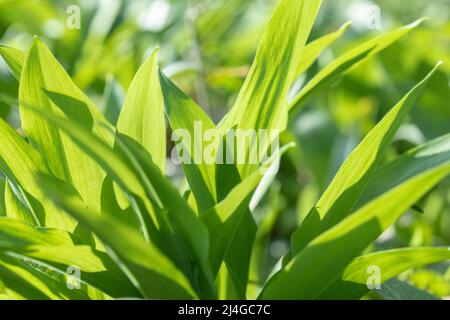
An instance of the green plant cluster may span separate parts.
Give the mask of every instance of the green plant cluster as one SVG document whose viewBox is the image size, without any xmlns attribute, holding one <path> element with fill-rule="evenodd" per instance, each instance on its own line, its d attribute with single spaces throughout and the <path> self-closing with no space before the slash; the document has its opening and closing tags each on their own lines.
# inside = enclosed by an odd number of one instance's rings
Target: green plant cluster
<svg viewBox="0 0 450 320">
<path fill-rule="evenodd" d="M 298 90 L 293 90 L 295 83 L 316 61 L 320 54 L 347 32 L 348 24 L 311 42 L 307 42 L 322 3 L 318 0 L 279 0 L 263 34 L 253 62 L 232 107 L 219 123 L 214 120 L 158 67 L 158 48 L 146 59 L 132 79 L 123 104 L 116 112 L 98 108 L 95 102 L 78 87 L 45 44 L 36 37 L 26 52 L 1 45 L 0 53 L 19 84 L 17 98 L 4 93 L 1 100 L 10 106 L 19 105 L 21 133 L 0 118 L 0 170 L 5 180 L 0 222 L 0 297 L 7 299 L 99 299 L 122 298 L 166 299 L 289 299 L 438 298 L 395 277 L 410 269 L 450 260 L 449 247 L 415 246 L 371 252 L 366 251 L 406 213 L 417 208 L 417 203 L 450 174 L 450 134 L 440 136 L 417 146 L 398 156 L 389 156 L 391 142 L 440 65 L 427 72 L 381 119 L 349 154 L 332 179 L 290 236 L 289 249 L 268 274 L 260 254 L 277 216 L 277 210 L 263 219 L 257 219 L 256 209 L 268 189 L 273 190 L 274 178 L 269 172 L 280 157 L 295 157 L 297 149 L 290 147 L 295 140 L 289 134 L 293 122 L 299 120 L 308 102 L 371 57 L 381 52 L 421 25 L 422 19 L 365 41 L 351 48 L 315 74 Z M 268 162 L 257 164 L 183 164 L 183 183 L 175 185 L 166 173 L 167 131 L 181 129 L 193 133 L 195 121 L 201 122 L 204 129 L 217 129 L 224 134 L 231 129 L 273 129 L 282 131 L 283 148 L 272 154 Z M 382 290 L 371 289 L 367 284 L 370 266 L 379 266 Z M 81 287 L 68 288 L 68 271 L 72 266 L 80 269 Z M 185 150 L 193 157 L 195 146 L 186 146 Z M 253 152 L 249 146 L 244 152 Z"/>
</svg>

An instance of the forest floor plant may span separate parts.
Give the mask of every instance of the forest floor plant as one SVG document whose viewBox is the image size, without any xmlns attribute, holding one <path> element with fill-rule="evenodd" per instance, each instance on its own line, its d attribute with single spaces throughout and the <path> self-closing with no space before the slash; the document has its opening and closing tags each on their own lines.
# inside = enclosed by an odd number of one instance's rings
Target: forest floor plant
<svg viewBox="0 0 450 320">
<path fill-rule="evenodd" d="M 7 180 L 4 197 L 5 209 L 0 220 L 0 297 L 7 299 L 99 299 L 122 298 L 169 299 L 224 299 L 228 298 L 291 299 L 359 299 L 373 296 L 377 290 L 368 286 L 368 270 L 376 265 L 379 272 L 378 284 L 389 282 L 392 290 L 399 290 L 405 295 L 427 295 L 418 289 L 391 279 L 409 269 L 450 259 L 450 250 L 446 247 L 412 247 L 366 254 L 365 250 L 420 199 L 450 173 L 450 136 L 444 136 L 425 144 L 381 165 L 390 142 L 435 71 L 431 71 L 394 106 L 351 153 L 307 217 L 292 235 L 290 250 L 263 283 L 255 285 L 249 279 L 250 260 L 258 227 L 252 213 L 274 176 L 275 165 L 289 145 L 282 146 L 263 161 L 258 152 L 256 163 L 239 163 L 191 161 L 182 163 L 186 183 L 178 190 L 166 176 L 166 119 L 172 132 L 182 129 L 190 133 L 195 144 L 178 138 L 184 156 L 194 159 L 198 145 L 203 146 L 206 141 L 194 134 L 194 123 L 201 123 L 204 130 L 213 129 L 221 133 L 221 137 L 210 143 L 229 149 L 225 136 L 231 129 L 285 131 L 290 120 L 299 114 L 308 99 L 371 56 L 383 50 L 419 25 L 421 20 L 374 38 L 340 56 L 316 75 L 288 101 L 288 95 L 295 80 L 311 66 L 321 52 L 344 33 L 348 25 L 333 33 L 306 44 L 321 4 L 321 0 L 280 0 L 263 35 L 250 71 L 233 107 L 219 124 L 215 124 L 203 110 L 158 69 L 156 50 L 139 69 L 130 86 L 116 126 L 108 122 L 93 102 L 74 83 L 43 42 L 36 38 L 26 52 L 0 46 L 0 53 L 19 82 L 18 102 L 23 136 L 0 119 L 0 170 Z M 266 152 L 271 141 L 262 143 L 257 135 L 242 151 L 246 157 L 255 156 L 254 143 Z M 2 97 L 13 105 L 17 101 Z"/>
</svg>

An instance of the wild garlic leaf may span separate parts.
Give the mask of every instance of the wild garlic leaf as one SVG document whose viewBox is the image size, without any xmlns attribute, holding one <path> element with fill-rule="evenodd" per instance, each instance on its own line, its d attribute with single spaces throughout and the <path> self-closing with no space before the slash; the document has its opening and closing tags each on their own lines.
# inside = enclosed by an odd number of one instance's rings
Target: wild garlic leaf
<svg viewBox="0 0 450 320">
<path fill-rule="evenodd" d="M 127 148 L 141 166 L 143 172 L 151 183 L 158 201 L 162 205 L 162 209 L 167 210 L 167 218 L 172 225 L 172 228 L 166 236 L 171 236 L 174 231 L 180 235 L 190 254 L 197 263 L 197 266 L 200 271 L 199 279 L 201 290 L 201 297 L 210 298 L 214 297 L 216 293 L 213 283 L 213 278 L 209 261 L 209 240 L 207 228 L 192 210 L 167 179 L 163 176 L 144 149 L 134 143 L 134 141 L 125 137 L 121 137 L 125 148 Z"/>
<path fill-rule="evenodd" d="M 232 108 L 225 117 L 220 126 L 224 133 L 229 129 L 235 128 L 256 130 L 260 129 L 285 131 L 287 123 L 287 96 L 290 88 L 297 75 L 297 68 L 301 65 L 300 57 L 311 30 L 322 1 L 318 0 L 281 0 L 277 5 L 259 44 L 253 64 L 237 99 Z M 238 165 L 241 176 L 245 177 L 255 169 L 258 164 L 248 164 Z M 252 145 L 259 142 L 253 140 L 247 148 L 245 152 L 254 152 Z M 267 151 L 269 140 L 262 148 Z"/>
<path fill-rule="evenodd" d="M 56 177 L 71 183 L 81 195 L 88 205 L 95 209 L 99 209 L 101 187 L 105 174 L 97 164 L 80 150 L 68 137 L 61 133 L 59 129 L 45 119 L 38 117 L 26 107 L 31 106 L 47 112 L 57 112 L 71 119 L 76 120 L 105 137 L 112 136 L 93 122 L 103 118 L 92 102 L 74 83 L 46 46 L 36 38 L 28 51 L 20 80 L 19 89 L 20 114 L 23 129 L 31 143 L 43 157 L 45 162 Z"/>
<path fill-rule="evenodd" d="M 403 281 L 394 278 L 389 280 L 382 284 L 380 289 L 375 289 L 371 292 L 380 297 L 384 300 L 441 300 L 437 297 L 423 290 L 409 284 Z"/>
<path fill-rule="evenodd" d="M 158 237 L 152 240 L 159 244 L 164 238 L 171 241 L 170 234 L 173 238 L 173 229 L 165 229 L 167 223 L 173 224 L 184 240 L 192 256 L 198 263 L 198 267 L 201 271 L 199 276 L 204 293 L 207 297 L 214 296 L 213 282 L 208 263 L 208 236 L 206 228 L 177 192 L 165 178 L 153 162 L 147 152 L 133 140 L 124 136 L 117 135 L 116 140 L 120 149 L 129 155 L 127 162 L 115 152 L 108 145 L 93 134 L 75 122 L 70 121 L 50 113 L 44 113 L 38 109 L 30 109 L 60 128 L 73 139 L 85 153 L 91 156 L 123 189 L 145 201 L 150 198 L 153 205 L 161 206 L 158 211 L 146 213 L 156 213 L 152 218 L 156 228 L 149 231 L 150 235 Z M 178 250 L 185 250 L 184 246 Z M 163 233 L 158 236 L 158 232 Z M 160 210 L 168 210 L 166 212 Z"/>
<path fill-rule="evenodd" d="M 10 182 L 6 181 L 4 192 L 5 212 L 5 216 L 9 218 L 15 219 L 33 225 L 40 224 L 35 219 L 32 212 L 23 201 L 19 200 L 19 196 L 14 193 L 12 185 Z M 22 195 L 22 193 L 18 190 L 16 191 Z"/>
<path fill-rule="evenodd" d="M 105 117 L 112 125 L 116 126 L 119 117 L 125 100 L 125 95 L 124 90 L 118 80 L 111 75 L 108 75 L 106 79 L 105 87 L 103 91 L 101 108 L 102 112 Z"/>
<path fill-rule="evenodd" d="M 379 273 L 380 279 L 379 283 L 384 287 L 385 282 L 405 271 L 427 265 L 450 260 L 450 249 L 445 247 L 437 247 L 433 248 L 427 247 L 422 247 L 418 248 L 406 248 L 377 252 L 358 257 L 350 264 L 346 268 L 340 277 L 333 282 L 319 297 L 321 299 L 331 299 L 335 298 L 344 299 L 360 299 L 371 290 L 367 286 L 368 279 L 374 270 L 373 267 L 378 268 L 374 271 Z M 378 290 L 373 291 L 378 292 Z"/>
<path fill-rule="evenodd" d="M 259 299 L 316 299 L 329 287 L 353 260 L 358 256 L 389 227 L 397 221 L 413 204 L 450 173 L 450 163 L 427 171 L 418 176 L 406 181 L 394 189 L 385 193 L 367 204 L 313 240 L 295 256 L 278 272 L 267 282 Z"/>
<path fill-rule="evenodd" d="M 25 54 L 23 51 L 13 48 L 5 46 L 0 45 L 0 55 L 2 56 L 9 68 L 14 77 L 19 81 L 20 79 L 21 74 L 25 58 Z"/>
<path fill-rule="evenodd" d="M 77 289 L 71 290 L 67 288 L 67 282 L 59 281 L 34 268 L 22 260 L 0 253 L 0 269 L 1 279 L 0 288 L 2 284 L 9 299 L 15 299 L 46 300 L 50 299 L 59 300 L 65 299 L 84 300 L 89 299 L 88 295 L 81 290 Z"/>
<path fill-rule="evenodd" d="M 35 176 L 38 172 L 48 172 L 47 166 L 40 154 L 11 128 L 4 120 L 0 119 L 0 135 L 2 143 L 0 145 L 0 168 L 12 184 L 16 186 L 23 199 L 23 203 L 27 205 L 33 220 L 36 225 L 54 227 L 60 228 L 64 230 L 73 231 L 76 225 L 75 221 L 67 215 L 55 207 L 52 203 L 45 195 L 41 187 L 36 181 Z"/>
<path fill-rule="evenodd" d="M 183 148 L 178 152 L 186 178 L 195 197 L 199 210 L 203 211 L 213 206 L 216 202 L 215 163 L 206 163 L 203 152 L 209 144 L 218 144 L 219 141 L 212 141 L 208 142 L 204 141 L 202 133 L 216 128 L 214 124 L 207 114 L 192 100 L 188 97 L 169 79 L 160 71 L 160 80 L 165 102 L 165 112 L 173 133 L 172 135 L 178 148 Z"/>
<path fill-rule="evenodd" d="M 53 195 L 57 205 L 69 213 L 77 220 L 91 230 L 113 251 L 116 261 L 145 298 L 154 299 L 173 299 L 178 298 L 191 299 L 197 297 L 185 275 L 157 248 L 152 244 L 145 241 L 139 233 L 112 217 L 90 212 L 80 200 L 62 193 L 52 181 L 47 180 L 46 184 L 48 192 Z"/>
<path fill-rule="evenodd" d="M 361 206 L 387 190 L 391 189 L 402 182 L 420 173 L 443 164 L 450 162 L 450 133 L 420 145 L 378 168 L 375 172 L 370 182 L 358 202 L 357 207 Z"/>
<path fill-rule="evenodd" d="M 224 199 L 212 208 L 205 212 L 202 218 L 209 230 L 210 240 L 210 258 L 214 276 L 218 273 L 220 266 L 225 254 L 241 224 L 245 214 L 249 211 L 250 202 L 255 191 L 262 182 L 266 173 L 271 169 L 273 164 L 279 164 L 280 158 L 290 146 L 285 146 L 270 158 L 267 162 L 232 189 Z"/>
<path fill-rule="evenodd" d="M 321 37 L 307 44 L 302 51 L 301 56 L 299 60 L 299 65 L 297 71 L 297 77 L 301 75 L 308 70 L 311 66 L 317 59 L 324 50 L 326 49 L 343 35 L 351 25 L 350 20 L 343 25 L 336 31 Z"/>
<path fill-rule="evenodd" d="M 399 103 L 392 108 L 353 151 L 341 167 L 323 194 L 309 214 L 300 226 L 291 236 L 291 257 L 297 255 L 309 242 L 322 233 L 337 224 L 350 213 L 367 185 L 397 130 L 417 99 L 420 95 L 423 89 L 440 64 L 438 64 L 427 76 L 408 93 L 404 97 Z"/>
<path fill-rule="evenodd" d="M 323 88 L 335 82 L 338 78 L 347 73 L 370 57 L 384 50 L 420 25 L 426 19 L 420 19 L 410 24 L 403 26 L 397 29 L 371 39 L 359 45 L 338 57 L 327 66 L 315 75 L 299 92 L 289 103 L 289 115 L 291 119 L 296 117 L 310 97 L 318 92 Z"/>
<path fill-rule="evenodd" d="M 164 102 L 159 81 L 159 77 L 157 61 L 158 50 L 156 49 L 138 70 L 127 92 L 125 101 L 118 119 L 117 128 L 119 132 L 128 136 L 138 142 L 149 152 L 152 157 L 153 162 L 157 165 L 163 174 L 165 173 L 166 157 L 166 134 L 164 110 Z"/>
<path fill-rule="evenodd" d="M 52 270 L 64 276 L 70 266 L 77 266 L 83 274 L 81 281 L 98 289 L 113 297 L 119 297 L 124 294 L 128 296 L 140 296 L 138 291 L 131 283 L 125 275 L 115 264 L 107 254 L 85 245 L 78 244 L 77 236 L 61 230 L 55 229 L 38 229 L 13 219 L 0 219 L 0 251 L 12 252 L 41 266 Z"/>
</svg>

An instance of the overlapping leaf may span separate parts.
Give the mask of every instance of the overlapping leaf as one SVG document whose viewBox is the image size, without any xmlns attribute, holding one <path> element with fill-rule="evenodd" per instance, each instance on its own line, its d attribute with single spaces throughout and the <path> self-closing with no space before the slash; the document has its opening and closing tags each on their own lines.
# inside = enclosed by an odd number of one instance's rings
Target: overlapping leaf
<svg viewBox="0 0 450 320">
<path fill-rule="evenodd" d="M 51 170 L 57 177 L 74 185 L 88 205 L 95 209 L 99 209 L 99 198 L 101 187 L 105 174 L 97 164 L 80 150 L 74 143 L 60 132 L 58 128 L 28 110 L 27 106 L 32 106 L 48 112 L 58 112 L 73 120 L 78 121 L 106 138 L 111 134 L 94 124 L 94 120 L 104 119 L 94 105 L 84 93 L 79 90 L 45 45 L 39 40 L 35 39 L 26 56 L 21 76 L 19 88 L 20 112 L 23 129 L 31 143 L 41 154 Z"/>
<path fill-rule="evenodd" d="M 335 298 L 344 299 L 361 299 L 369 290 L 367 283 L 369 277 L 368 268 L 375 265 L 380 271 L 380 285 L 401 273 L 410 269 L 420 267 L 429 264 L 450 260 L 450 248 L 405 248 L 373 253 L 358 257 L 351 264 L 347 266 L 341 277 L 332 284 L 318 297 L 321 299 L 331 299 Z"/>
<path fill-rule="evenodd" d="M 49 172 L 40 154 L 24 140 L 8 125 L 4 121 L 0 119 L 0 134 L 2 142 L 0 145 L 0 167 L 9 180 L 14 183 L 17 187 L 23 200 L 21 204 L 27 208 L 32 219 L 37 225 L 44 226 L 56 227 L 67 230 L 73 231 L 75 224 L 73 220 L 54 206 L 46 197 L 42 189 L 36 182 L 35 178 L 36 172 Z M 10 201 L 17 201 L 20 199 L 14 198 Z"/>
<path fill-rule="evenodd" d="M 321 37 L 307 44 L 301 54 L 299 66 L 297 72 L 297 76 L 299 76 L 305 72 L 315 62 L 322 52 L 343 35 L 350 26 L 352 22 L 348 22 L 342 25 L 340 29 L 336 31 Z"/>
<path fill-rule="evenodd" d="M 450 173 L 450 163 L 430 170 L 403 183 L 394 189 L 373 200 L 336 225 L 313 240 L 282 269 L 269 280 L 260 296 L 263 299 L 314 299 L 319 297 L 338 277 L 351 262 L 355 258 L 371 243 L 379 237 L 381 233 L 394 223 L 404 212 L 427 192 Z"/>
<path fill-rule="evenodd" d="M 7 64 L 10 69 L 11 72 L 16 79 L 19 80 L 22 71 L 23 65 L 25 58 L 25 53 L 17 49 L 4 46 L 0 46 L 0 54 L 3 58 Z"/>
<path fill-rule="evenodd" d="M 63 275 L 67 272 L 69 266 L 76 266 L 81 272 L 81 276 L 80 281 L 97 288 L 109 295 L 113 297 L 129 296 L 130 297 L 139 297 L 140 293 L 132 284 L 106 253 L 94 249 L 81 243 L 77 236 L 57 229 L 37 229 L 31 226 L 12 219 L 0 219 L 0 251 L 5 252 L 14 252 L 17 256 L 28 259 L 34 263 Z"/>
<path fill-rule="evenodd" d="M 395 133 L 427 83 L 437 68 L 437 66 L 418 84 L 396 105 L 389 112 L 353 151 L 339 170 L 330 184 L 315 206 L 305 220 L 293 234 L 291 238 L 291 256 L 293 257 L 297 254 L 313 239 L 323 232 L 334 226 L 349 214 L 351 210 L 355 205 L 366 186 L 382 157 Z"/>
<path fill-rule="evenodd" d="M 162 173 L 165 173 L 166 149 L 166 136 L 163 98 L 159 81 L 157 62 L 157 49 L 152 54 L 137 72 L 127 92 L 126 99 L 119 117 L 117 125 L 118 131 L 132 138 L 146 149 L 152 157 L 153 162 L 159 167 Z"/>
<path fill-rule="evenodd" d="M 35 112 L 63 130 L 68 135 L 109 174 L 126 191 L 137 196 L 141 199 L 151 199 L 155 205 L 162 205 L 167 212 L 160 212 L 156 219 L 157 225 L 162 226 L 166 225 L 165 216 L 167 214 L 186 242 L 191 254 L 196 260 L 201 271 L 200 280 L 206 295 L 215 295 L 212 286 L 212 280 L 208 264 L 208 239 L 207 230 L 178 193 L 165 178 L 142 147 L 136 144 L 133 140 L 129 141 L 124 137 L 117 136 L 116 143 L 120 143 L 119 147 L 131 157 L 127 163 L 105 143 L 85 129 L 75 123 L 49 113 L 43 113 L 37 109 L 31 109 Z M 155 241 L 161 241 L 158 237 Z"/>
<path fill-rule="evenodd" d="M 289 108 L 290 117 L 293 118 L 299 113 L 307 100 L 322 88 L 335 82 L 337 79 L 357 66 L 368 58 L 382 51 L 400 39 L 422 23 L 425 19 L 421 19 L 412 23 L 369 40 L 361 44 L 340 56 L 333 61 L 318 73 L 306 84 L 289 104 L 288 110 Z"/>
<path fill-rule="evenodd" d="M 256 56 L 250 71 L 235 103 L 220 125 L 221 129 L 225 132 L 230 128 L 276 130 L 283 131 L 287 124 L 287 97 L 290 87 L 295 79 L 297 70 L 301 63 L 300 57 L 312 27 L 321 4 L 320 0 L 307 1 L 301 0 L 282 0 L 278 4 L 265 31 L 257 51 Z M 245 176 L 251 173 L 256 165 L 248 163 L 239 167 L 240 175 Z M 257 137 L 256 141 L 250 141 L 245 151 L 252 153 L 259 141 Z M 270 140 L 262 145 L 263 151 L 267 150 Z"/>
</svg>

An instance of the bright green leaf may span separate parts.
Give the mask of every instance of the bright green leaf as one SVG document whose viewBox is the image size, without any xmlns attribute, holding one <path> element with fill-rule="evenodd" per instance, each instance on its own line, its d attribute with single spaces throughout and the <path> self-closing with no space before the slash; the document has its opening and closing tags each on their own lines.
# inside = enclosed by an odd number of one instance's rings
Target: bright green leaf
<svg viewBox="0 0 450 320">
<path fill-rule="evenodd" d="M 338 78 L 347 73 L 352 69 L 357 67 L 361 63 L 370 57 L 382 51 L 400 39 L 422 23 L 425 19 L 421 19 L 412 23 L 369 40 L 359 45 L 347 52 L 337 58 L 313 77 L 300 91 L 290 103 L 288 108 L 290 113 L 290 117 L 294 118 L 301 110 L 307 100 L 321 89 L 335 82 Z"/>
<path fill-rule="evenodd" d="M 331 299 L 335 298 L 344 299 L 360 299 L 370 290 L 367 285 L 368 278 L 372 275 L 369 268 L 375 266 L 379 271 L 379 283 L 382 284 L 401 273 L 410 269 L 421 267 L 426 265 L 440 262 L 450 260 L 450 248 L 405 248 L 379 252 L 358 257 L 349 265 L 346 268 L 342 275 L 320 295 L 319 299 Z M 382 288 L 386 288 L 383 284 Z M 378 292 L 378 290 L 373 291 Z"/>
<path fill-rule="evenodd" d="M 302 250 L 280 271 L 269 280 L 260 296 L 263 299 L 315 299 L 330 286 L 351 262 L 355 258 L 370 244 L 374 241 L 418 200 L 427 192 L 450 173 L 450 165 L 448 164 L 430 170 L 401 184 L 401 185 L 370 202 L 336 225 L 316 238 Z"/>
<path fill-rule="evenodd" d="M 165 173 L 166 155 L 166 133 L 164 111 L 164 103 L 159 80 L 157 61 L 157 49 L 152 54 L 137 72 L 127 92 L 126 99 L 119 117 L 117 127 L 118 131 L 130 137 L 143 146 L 150 154 L 154 163 L 159 167 L 162 173 Z"/>
<path fill-rule="evenodd" d="M 292 234 L 291 241 L 291 251 L 292 257 L 298 253 L 313 239 L 323 232 L 334 226 L 347 216 L 355 205 L 388 147 L 391 140 L 409 111 L 435 71 L 439 64 L 396 105 L 392 108 L 376 126 L 369 133 L 350 155 L 341 167 L 332 181 L 315 206 L 297 230 Z"/>
</svg>

